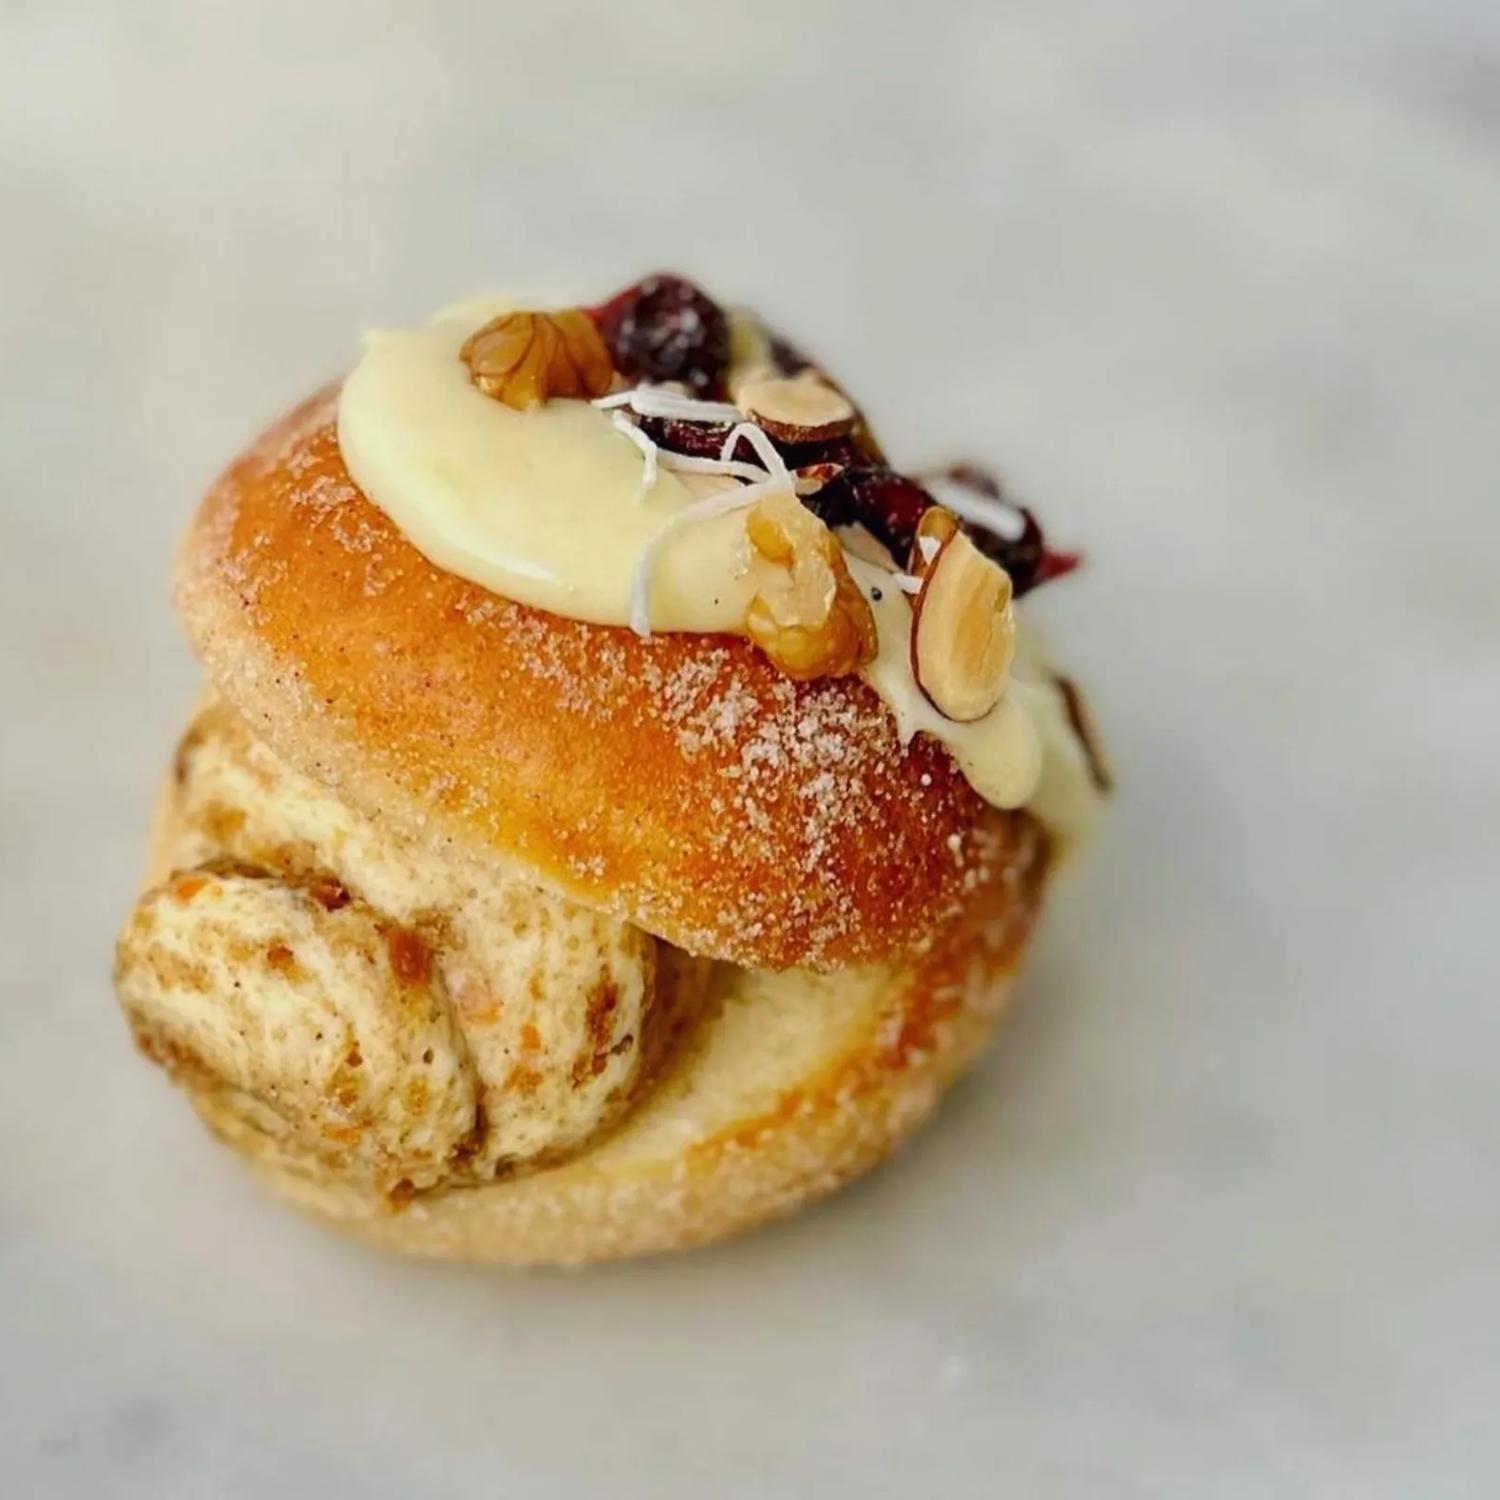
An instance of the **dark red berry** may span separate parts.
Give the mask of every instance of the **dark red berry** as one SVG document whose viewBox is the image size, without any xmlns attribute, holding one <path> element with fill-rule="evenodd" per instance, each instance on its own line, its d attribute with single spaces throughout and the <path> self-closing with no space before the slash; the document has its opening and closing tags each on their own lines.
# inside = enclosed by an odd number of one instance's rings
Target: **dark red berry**
<svg viewBox="0 0 1500 1500">
<path fill-rule="evenodd" d="M 935 501 L 920 484 L 885 467 L 856 463 L 845 468 L 841 474 L 805 501 L 829 525 L 861 523 L 887 548 L 898 563 L 904 564 L 912 545 L 921 516 Z"/>
<path fill-rule="evenodd" d="M 819 442 L 799 443 L 775 442 L 788 467 L 795 469 L 817 464 L 836 464 L 842 467 L 860 466 L 871 467 L 869 459 L 849 436 L 841 436 Z"/>
<path fill-rule="evenodd" d="M 1073 571 L 1082 562 L 1079 554 L 1055 552 L 1048 548 L 1040 525 L 1033 512 L 1023 507 L 1013 507 L 1022 519 L 1023 527 L 1020 537 L 1005 538 L 978 524 L 966 521 L 964 525 L 981 551 L 1005 568 L 1011 578 L 1014 594 L 1019 597 L 1045 582 Z M 997 475 L 980 465 L 964 461 L 943 472 L 943 477 L 991 500 L 1003 500 L 1003 487 Z"/>
<path fill-rule="evenodd" d="M 1004 568 L 1011 578 L 1014 595 L 1020 597 L 1043 583 L 1071 572 L 1081 563 L 1081 557 L 1075 553 L 1054 552 L 1048 548 L 1040 525 L 1032 511 L 1022 506 L 1019 511 L 1024 523 L 1021 535 L 1016 538 L 1006 538 L 973 523 L 965 523 L 977 547 Z"/>
<path fill-rule="evenodd" d="M 830 526 L 862 523 L 890 552 L 898 564 L 906 564 L 922 514 L 937 501 L 918 482 L 882 466 L 849 462 L 845 452 L 832 457 L 833 461 L 847 464 L 841 473 L 803 501 Z M 1010 576 L 1016 597 L 1075 569 L 1082 559 L 1076 554 L 1052 551 L 1047 545 L 1040 525 L 1030 509 L 1017 508 L 1024 524 L 1020 536 L 1009 539 L 968 520 L 961 523 L 978 548 L 1003 567 Z M 818 460 L 798 455 L 798 467 Z"/>
<path fill-rule="evenodd" d="M 665 274 L 648 277 L 591 312 L 620 372 L 629 378 L 659 383 L 680 382 L 695 396 L 706 397 L 720 393 L 729 361 L 730 335 L 728 319 L 722 309 L 693 284 L 680 277 Z"/>
<path fill-rule="evenodd" d="M 1081 566 L 1084 560 L 1084 554 L 1074 551 L 1056 552 L 1044 547 L 1043 556 L 1032 586 L 1036 587 L 1053 580 L 1067 575 Z"/>
<path fill-rule="evenodd" d="M 811 493 L 801 497 L 802 503 L 829 527 L 851 526 L 859 519 L 854 510 L 849 489 L 843 482 L 844 476 L 840 475 Z"/>
<path fill-rule="evenodd" d="M 693 456 L 718 458 L 731 428 L 728 423 L 705 423 L 643 416 L 637 419 L 642 430 L 659 446 L 667 450 Z M 798 470 L 823 465 L 845 468 L 855 465 L 869 466 L 868 456 L 847 436 L 806 443 L 788 443 L 767 432 L 765 436 L 773 444 L 789 469 Z M 736 460 L 764 467 L 762 455 L 742 436 L 731 456 Z"/>
<path fill-rule="evenodd" d="M 670 451 L 697 457 L 718 458 L 731 428 L 729 424 L 701 423 L 676 419 L 640 417 L 638 421 L 640 428 L 659 446 Z M 742 458 L 744 447 L 743 441 L 736 456 Z"/>
</svg>

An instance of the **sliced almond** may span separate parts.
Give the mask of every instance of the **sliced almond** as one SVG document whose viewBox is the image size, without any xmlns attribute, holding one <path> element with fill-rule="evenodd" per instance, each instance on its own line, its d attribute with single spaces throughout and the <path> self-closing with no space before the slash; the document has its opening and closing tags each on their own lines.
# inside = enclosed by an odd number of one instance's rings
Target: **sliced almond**
<svg viewBox="0 0 1500 1500">
<path fill-rule="evenodd" d="M 955 527 L 930 558 L 921 559 L 923 584 L 915 600 L 911 639 L 911 665 L 918 685 L 937 711 L 955 722 L 971 722 L 984 718 L 1001 698 L 1014 651 L 1014 626 L 1011 608 L 1012 587 L 1008 574 L 976 548 L 970 538 Z M 919 529 L 915 553 L 923 552 L 923 532 Z"/>
<path fill-rule="evenodd" d="M 790 377 L 766 373 L 746 377 L 735 390 L 735 399 L 740 408 L 774 437 L 786 442 L 801 443 L 822 441 L 845 434 L 854 426 L 856 411 L 851 402 L 814 370 L 808 369 Z"/>
<path fill-rule="evenodd" d="M 822 462 L 803 466 L 793 471 L 795 493 L 800 497 L 815 493 L 838 477 L 844 470 L 844 464 L 832 462 Z"/>
<path fill-rule="evenodd" d="M 922 513 L 917 526 L 908 562 L 908 571 L 919 578 L 925 578 L 940 551 L 961 530 L 958 518 L 950 511 L 940 506 L 931 506 Z"/>
</svg>

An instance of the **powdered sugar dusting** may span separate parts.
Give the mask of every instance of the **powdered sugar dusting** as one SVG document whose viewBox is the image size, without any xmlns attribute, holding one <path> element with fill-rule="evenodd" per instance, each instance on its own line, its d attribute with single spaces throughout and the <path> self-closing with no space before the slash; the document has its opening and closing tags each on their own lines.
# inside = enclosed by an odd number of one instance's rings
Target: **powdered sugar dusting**
<svg viewBox="0 0 1500 1500">
<path fill-rule="evenodd" d="M 478 842 L 570 895 L 698 951 L 753 964 L 831 965 L 921 944 L 924 935 L 956 916 L 1016 853 L 1016 821 L 986 812 L 940 748 L 921 736 L 903 746 L 879 697 L 853 677 L 798 685 L 781 675 L 750 644 L 730 637 L 663 635 L 651 639 L 546 614 L 496 596 L 428 564 L 347 479 L 325 401 L 295 415 L 229 474 L 205 509 L 181 579 L 189 622 L 223 692 L 259 722 L 279 752 L 359 805 L 390 806 L 431 840 Z"/>
</svg>

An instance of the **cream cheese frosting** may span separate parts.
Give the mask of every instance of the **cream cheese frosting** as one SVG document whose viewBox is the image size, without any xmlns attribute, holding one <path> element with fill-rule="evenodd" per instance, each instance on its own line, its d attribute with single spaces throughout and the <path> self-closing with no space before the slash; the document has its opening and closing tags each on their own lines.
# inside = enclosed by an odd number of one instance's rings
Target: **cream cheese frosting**
<svg viewBox="0 0 1500 1500">
<path fill-rule="evenodd" d="M 459 305 L 416 328 L 371 333 L 341 392 L 337 432 L 344 461 L 359 487 L 430 561 L 491 591 L 559 615 L 617 627 L 641 622 L 642 605 L 651 630 L 743 633 L 747 611 L 771 567 L 746 541 L 744 509 L 683 516 L 710 489 L 731 506 L 734 477 L 682 475 L 651 461 L 614 413 L 580 400 L 553 400 L 521 412 L 480 392 L 460 352 L 471 333 L 515 304 L 490 297 Z M 995 709 L 975 723 L 957 723 L 938 713 L 917 684 L 910 661 L 911 602 L 894 573 L 846 551 L 850 572 L 873 606 L 878 652 L 860 674 L 888 705 L 902 741 L 924 732 L 944 744 L 977 793 L 999 808 L 1031 805 L 1065 839 L 1081 833 L 1099 799 L 1063 700 L 1034 638 L 1022 625 L 1010 681 Z"/>
</svg>

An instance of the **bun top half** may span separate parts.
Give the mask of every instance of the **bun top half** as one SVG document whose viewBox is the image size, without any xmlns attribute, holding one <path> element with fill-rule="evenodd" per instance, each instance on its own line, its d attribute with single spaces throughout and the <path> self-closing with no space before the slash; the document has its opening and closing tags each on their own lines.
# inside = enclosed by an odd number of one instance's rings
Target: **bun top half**
<svg viewBox="0 0 1500 1500">
<path fill-rule="evenodd" d="M 1032 861 L 1041 830 L 1029 813 L 992 808 L 973 791 L 945 749 L 921 735 L 902 746 L 889 713 L 872 689 L 853 676 L 794 683 L 743 638 L 634 632 L 560 617 L 495 595 L 430 563 L 358 489 L 339 454 L 335 388 L 313 396 L 263 435 L 214 484 L 194 518 L 177 563 L 176 599 L 189 636 L 218 692 L 290 765 L 324 783 L 353 806 L 433 842 L 483 852 L 585 906 L 620 917 L 688 951 L 758 968 L 832 969 L 923 952 L 989 888 Z"/>
</svg>

